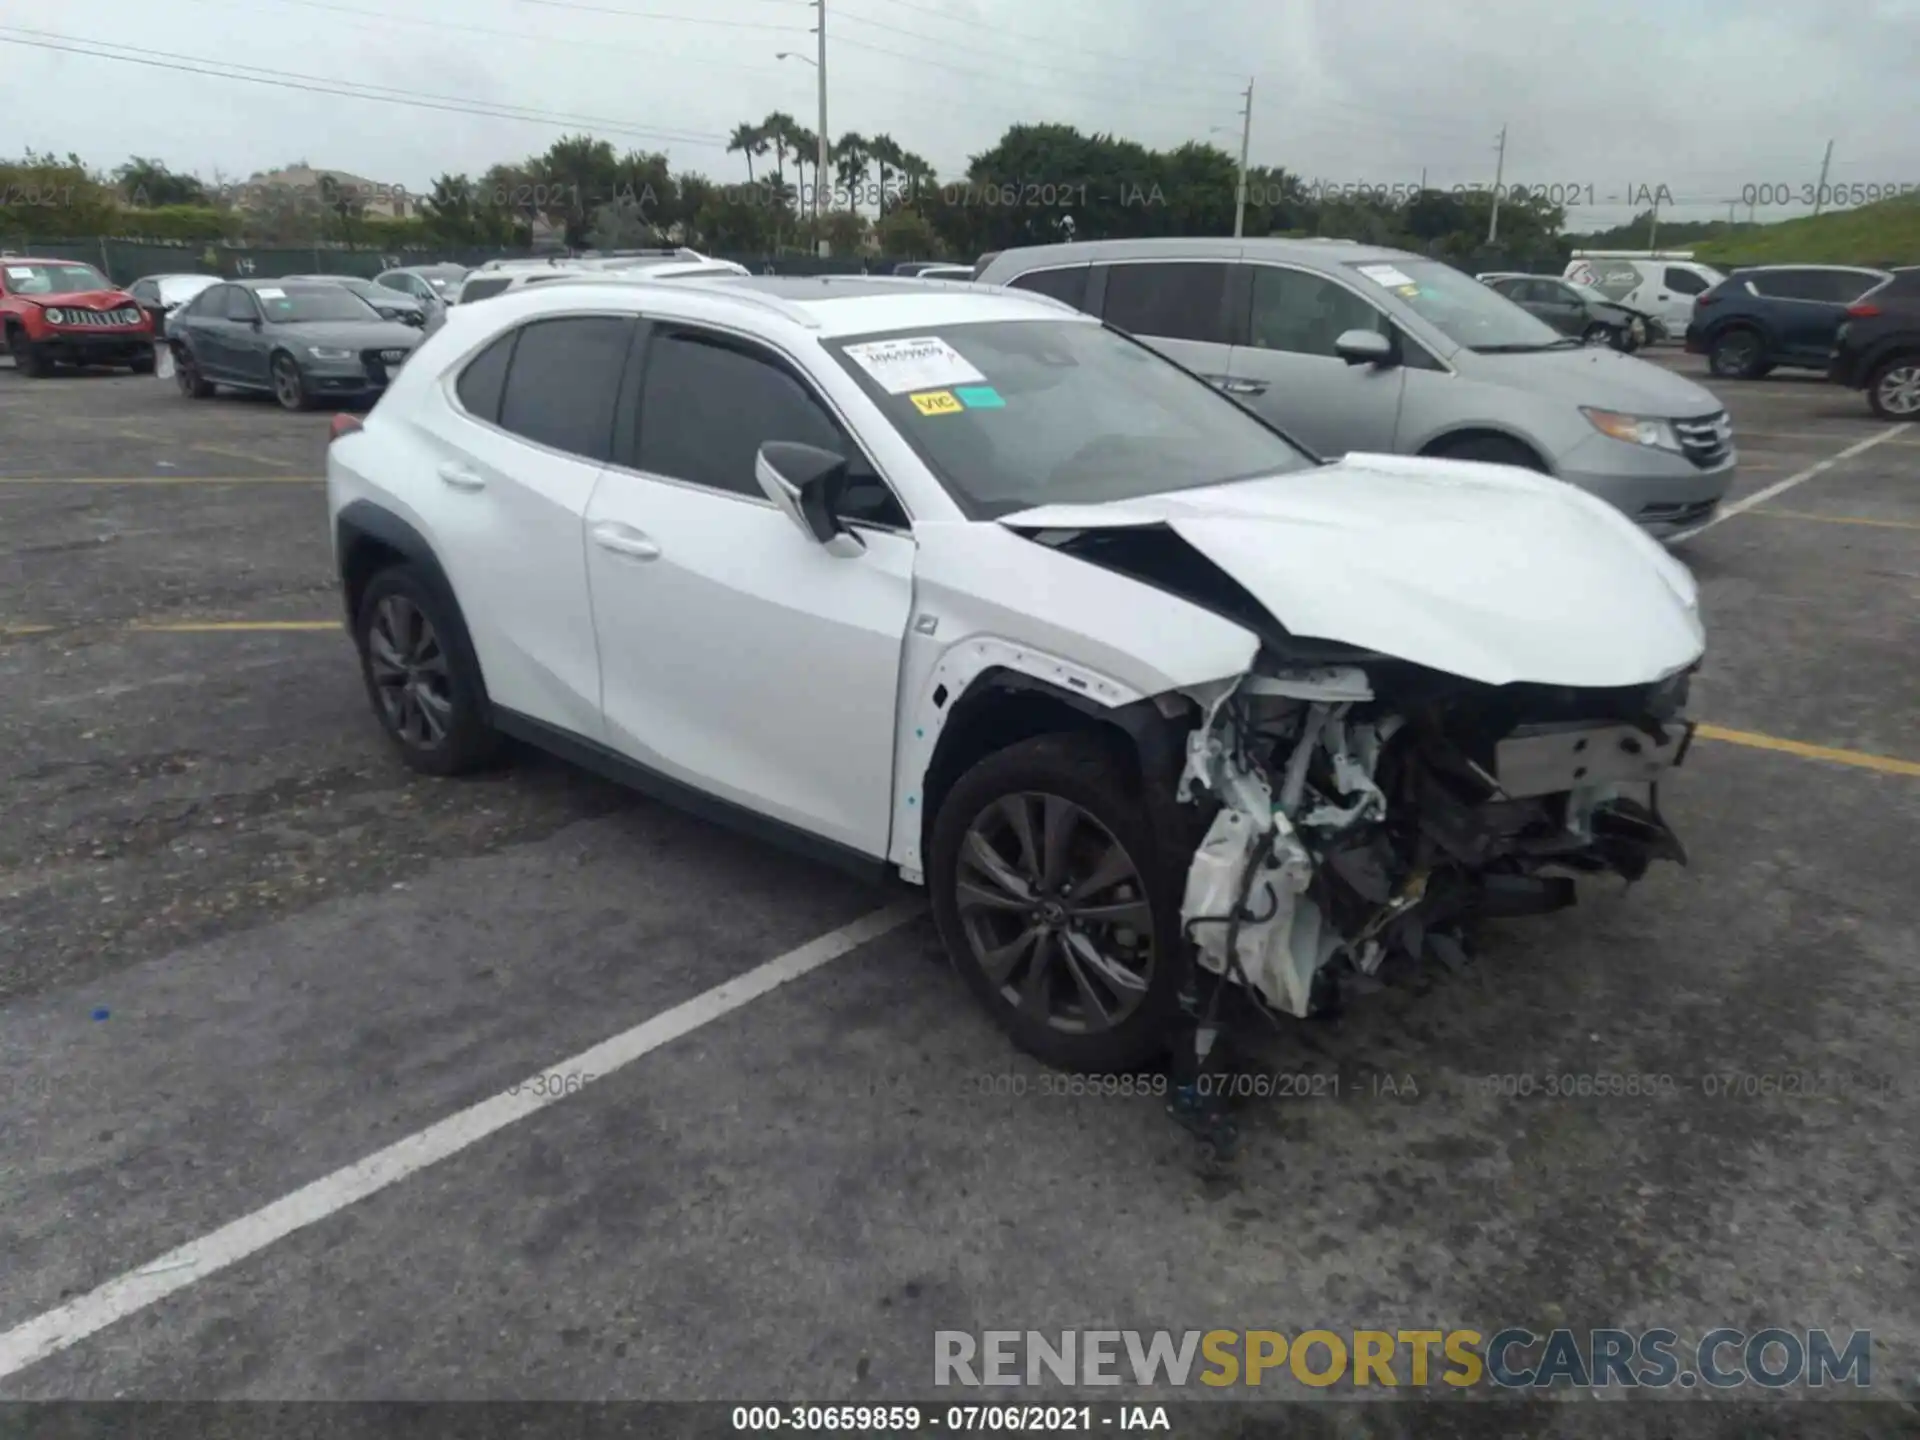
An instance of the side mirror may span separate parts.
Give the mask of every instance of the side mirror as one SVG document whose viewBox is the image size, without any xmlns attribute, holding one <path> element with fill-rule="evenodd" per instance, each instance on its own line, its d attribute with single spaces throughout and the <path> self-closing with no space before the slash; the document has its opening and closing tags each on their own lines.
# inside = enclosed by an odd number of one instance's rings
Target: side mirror
<svg viewBox="0 0 1920 1440">
<path fill-rule="evenodd" d="M 864 553 L 865 544 L 834 517 L 847 474 L 847 460 L 842 456 L 813 446 L 790 442 L 767 442 L 758 449 L 754 473 L 762 490 L 808 537 L 832 555 L 845 558 Z"/>
<path fill-rule="evenodd" d="M 1353 329 L 1340 334 L 1335 343 L 1336 355 L 1351 366 L 1360 365 L 1384 366 L 1393 362 L 1396 349 L 1388 336 L 1372 330 Z"/>
</svg>

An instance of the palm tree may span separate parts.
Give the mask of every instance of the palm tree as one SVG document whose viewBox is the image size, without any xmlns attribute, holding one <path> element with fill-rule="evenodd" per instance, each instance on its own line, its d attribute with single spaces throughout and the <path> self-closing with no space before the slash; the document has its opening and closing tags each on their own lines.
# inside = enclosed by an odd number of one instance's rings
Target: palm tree
<svg viewBox="0 0 1920 1440">
<path fill-rule="evenodd" d="M 757 155 L 764 156 L 768 149 L 768 140 L 762 128 L 743 121 L 735 127 L 726 148 L 729 153 L 743 153 L 747 163 L 750 185 L 754 183 L 753 159 Z"/>
<path fill-rule="evenodd" d="M 931 188 L 936 178 L 934 167 L 922 157 L 911 151 L 905 151 L 898 156 L 898 165 L 905 179 L 908 201 L 918 201 L 922 188 Z"/>
<path fill-rule="evenodd" d="M 788 143 L 793 150 L 796 158 L 797 181 L 804 210 L 811 208 L 806 202 L 807 190 L 806 173 L 810 164 L 817 173 L 818 165 L 819 137 L 814 132 L 796 122 L 788 135 Z M 821 178 L 816 172 L 815 179 L 816 186 L 821 182 Z"/>
<path fill-rule="evenodd" d="M 776 161 L 776 180 L 784 191 L 784 161 L 792 133 L 797 127 L 797 123 L 792 116 L 783 112 L 772 112 L 763 120 L 758 128 L 771 148 Z"/>
<path fill-rule="evenodd" d="M 838 184 L 849 193 L 849 208 L 857 211 L 860 191 L 870 159 L 865 138 L 857 132 L 846 132 L 832 148 Z"/>
<path fill-rule="evenodd" d="M 875 164 L 879 174 L 879 197 L 878 212 L 884 216 L 886 209 L 887 181 L 890 166 L 896 174 L 902 169 L 904 154 L 902 147 L 887 134 L 879 134 L 870 140 L 867 147 L 869 155 Z"/>
</svg>

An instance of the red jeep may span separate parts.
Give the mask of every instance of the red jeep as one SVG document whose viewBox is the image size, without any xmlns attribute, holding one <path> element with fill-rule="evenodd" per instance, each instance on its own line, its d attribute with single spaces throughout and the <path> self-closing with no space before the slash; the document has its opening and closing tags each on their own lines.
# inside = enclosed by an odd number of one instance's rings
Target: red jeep
<svg viewBox="0 0 1920 1440">
<path fill-rule="evenodd" d="M 57 364 L 127 366 L 136 373 L 152 373 L 156 363 L 150 319 L 137 302 L 93 267 L 77 261 L 0 256 L 0 340 L 20 371 L 37 378 L 51 375 Z"/>
</svg>

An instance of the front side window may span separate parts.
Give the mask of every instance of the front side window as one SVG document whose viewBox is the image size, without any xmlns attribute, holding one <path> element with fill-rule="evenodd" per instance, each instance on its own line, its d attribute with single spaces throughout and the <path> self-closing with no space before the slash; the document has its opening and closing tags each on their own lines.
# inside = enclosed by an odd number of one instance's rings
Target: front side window
<svg viewBox="0 0 1920 1440">
<path fill-rule="evenodd" d="M 511 282 L 511 277 L 495 275 L 468 280 L 460 296 L 460 303 L 465 304 L 493 297 L 507 289 Z"/>
<path fill-rule="evenodd" d="M 259 317 L 259 311 L 252 296 L 242 287 L 237 286 L 228 288 L 225 298 L 225 319 L 242 323 L 250 323 Z"/>
<path fill-rule="evenodd" d="M 1708 281 L 1704 277 L 1692 271 L 1675 267 L 1666 267 L 1663 278 L 1666 286 L 1673 293 L 1683 295 L 1697 295 L 1703 293 L 1708 288 Z"/>
<path fill-rule="evenodd" d="M 1108 269 L 1104 297 L 1103 317 L 1107 323 L 1133 334 L 1160 339 L 1229 343 L 1221 318 L 1229 265 L 1224 262 L 1141 262 L 1112 264 Z"/>
<path fill-rule="evenodd" d="M 759 446 L 769 442 L 798 442 L 841 455 L 848 460 L 848 481 L 842 497 L 841 518 L 904 528 L 908 520 L 887 486 L 821 401 L 780 360 L 744 343 L 692 329 L 664 329 L 651 339 L 640 408 L 637 451 L 629 464 L 634 469 L 739 495 L 762 496 L 754 469 Z"/>
<path fill-rule="evenodd" d="M 1253 267 L 1249 343 L 1256 348 L 1337 359 L 1336 343 L 1340 335 L 1354 329 L 1389 334 L 1387 322 L 1381 311 L 1338 283 L 1311 272 L 1267 265 Z"/>
<path fill-rule="evenodd" d="M 531 441 L 603 464 L 611 455 L 613 420 L 624 366 L 633 335 L 633 321 L 620 317 L 576 316 L 531 322 L 520 329 L 502 395 L 498 422 L 502 427 Z"/>
<path fill-rule="evenodd" d="M 833 343 L 832 351 L 971 517 L 992 518 L 1041 505 L 1099 503 L 1299 471 L 1316 464 L 1304 452 L 1211 386 L 1122 334 L 1084 320 L 1062 319 L 985 322 L 853 338 Z"/>
</svg>

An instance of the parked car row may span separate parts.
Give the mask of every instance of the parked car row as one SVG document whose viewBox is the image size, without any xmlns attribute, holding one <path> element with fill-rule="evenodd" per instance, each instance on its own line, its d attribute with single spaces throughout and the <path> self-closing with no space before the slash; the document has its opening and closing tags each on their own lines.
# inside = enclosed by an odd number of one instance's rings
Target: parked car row
<svg viewBox="0 0 1920 1440">
<path fill-rule="evenodd" d="M 1491 272 L 1475 277 L 1565 335 L 1577 337 L 1587 344 L 1606 344 L 1627 354 L 1667 337 L 1664 325 L 1656 316 L 1612 301 L 1596 289 L 1571 280 L 1516 272 Z"/>
</svg>

